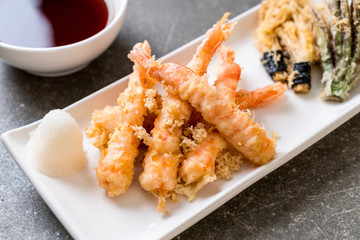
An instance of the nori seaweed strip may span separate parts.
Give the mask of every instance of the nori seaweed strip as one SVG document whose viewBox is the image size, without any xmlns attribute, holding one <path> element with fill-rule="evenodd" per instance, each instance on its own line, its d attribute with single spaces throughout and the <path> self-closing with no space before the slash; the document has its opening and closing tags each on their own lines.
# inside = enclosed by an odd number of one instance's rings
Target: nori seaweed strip
<svg viewBox="0 0 360 240">
<path fill-rule="evenodd" d="M 306 25 L 302 25 L 304 19 L 298 14 L 298 25 L 293 21 L 289 21 L 284 23 L 283 25 L 276 29 L 276 33 L 280 39 L 280 42 L 290 55 L 290 58 L 292 65 L 290 73 L 288 80 L 288 85 L 297 93 L 306 93 L 311 89 L 310 83 L 311 79 L 310 74 L 311 55 L 309 51 L 308 44 L 309 39 L 305 36 L 298 36 L 304 33 L 303 27 Z"/>
<path fill-rule="evenodd" d="M 294 92 L 299 93 L 307 93 L 311 88 L 311 64 L 316 58 L 316 53 L 314 41 L 313 33 L 309 25 L 309 21 L 311 21 L 311 13 L 309 8 L 305 8 L 298 12 L 293 14 L 293 21 L 296 28 L 297 29 L 295 33 L 297 37 L 297 45 L 295 48 L 294 56 L 294 60 L 292 68 L 292 72 L 290 75 L 289 83 L 294 91 Z M 310 15 L 308 17 L 307 13 Z M 290 30 L 288 34 L 290 34 Z"/>
<path fill-rule="evenodd" d="M 282 50 L 278 50 L 274 51 L 264 52 L 262 59 L 261 57 L 261 61 L 267 72 L 271 77 L 274 77 L 275 74 L 279 72 L 283 72 L 287 70 L 287 67 L 284 60 L 284 56 Z"/>
<path fill-rule="evenodd" d="M 293 88 L 298 85 L 301 84 L 307 85 L 308 87 L 307 91 L 308 90 L 311 88 L 311 63 L 309 62 L 301 62 L 297 63 L 294 63 L 292 69 L 293 74 L 293 78 L 292 83 L 293 83 L 291 87 Z"/>
<path fill-rule="evenodd" d="M 286 56 L 285 59 L 283 53 L 279 53 L 278 50 L 283 51 L 278 41 L 278 39 L 274 31 L 279 26 L 285 22 L 291 19 L 293 12 L 297 11 L 298 7 L 298 0 L 294 1 L 284 0 L 263 0 L 259 12 L 258 26 L 255 31 L 256 47 L 261 53 L 262 62 L 266 68 L 266 72 L 267 71 L 274 81 L 280 81 L 282 82 L 287 81 L 288 78 Z M 277 14 L 273 14 L 275 10 Z M 284 68 L 284 61 L 285 63 L 285 71 Z"/>
</svg>

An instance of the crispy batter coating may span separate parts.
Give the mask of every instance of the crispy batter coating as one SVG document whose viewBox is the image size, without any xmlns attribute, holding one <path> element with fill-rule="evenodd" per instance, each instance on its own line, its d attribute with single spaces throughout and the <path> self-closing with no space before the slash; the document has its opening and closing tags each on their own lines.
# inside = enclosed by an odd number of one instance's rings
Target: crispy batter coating
<svg viewBox="0 0 360 240">
<path fill-rule="evenodd" d="M 182 180 L 185 184 L 184 188 L 179 188 L 178 191 L 188 196 L 189 200 L 194 200 L 196 196 L 196 192 L 202 188 L 202 187 L 216 179 L 215 170 L 215 160 L 218 154 L 225 149 L 228 145 L 226 141 L 217 131 L 207 132 L 204 124 L 201 124 L 203 132 L 208 133 L 199 141 L 197 141 L 198 134 L 193 134 L 193 138 L 198 144 L 189 152 L 185 154 L 185 158 L 179 170 L 179 174 Z M 234 63 L 235 53 L 232 48 L 221 46 L 219 50 L 219 59 L 220 64 L 216 67 L 217 79 L 215 82 L 215 86 L 220 94 L 230 101 L 235 101 L 235 93 L 239 79 L 240 79 L 241 69 L 238 64 Z"/>
<path fill-rule="evenodd" d="M 174 189 L 177 182 L 177 170 L 181 155 L 180 144 L 182 133 L 182 127 L 189 118 L 191 114 L 191 108 L 188 107 L 188 103 L 178 98 L 168 94 L 163 101 L 163 107 L 154 124 L 154 128 L 152 131 L 152 139 L 147 153 L 143 162 L 143 171 L 140 175 L 139 180 L 142 188 L 158 197 L 158 211 L 166 213 L 166 198 L 171 197 L 173 189 Z"/>
<path fill-rule="evenodd" d="M 206 79 L 202 78 L 197 75 L 190 69 L 178 64 L 172 63 L 159 64 L 141 49 L 133 49 L 129 55 L 130 59 L 136 62 L 146 69 L 148 74 L 153 78 L 157 80 L 167 87 L 169 93 L 180 96 L 184 100 L 189 101 L 193 107 L 201 113 L 205 120 L 215 125 L 221 134 L 238 150 L 251 161 L 256 164 L 262 165 L 272 160 L 275 154 L 275 140 L 267 137 L 266 132 L 261 126 L 257 124 L 245 113 L 239 110 L 235 104 L 225 99 L 217 92 L 215 88 L 208 83 Z"/>
<path fill-rule="evenodd" d="M 186 101 L 181 99 L 176 95 L 170 94 L 163 100 L 163 107 L 155 122 L 152 132 L 152 142 L 146 155 L 143 165 L 144 169 L 139 178 L 141 186 L 146 190 L 158 197 L 158 211 L 166 213 L 166 198 L 173 196 L 174 189 L 177 181 L 178 164 L 181 156 L 180 145 L 183 126 L 188 122 L 191 115 L 192 109 L 191 105 Z M 198 75 L 203 75 L 206 71 L 212 57 L 222 42 L 228 38 L 235 24 L 227 23 L 223 26 L 227 19 L 229 13 L 227 13 L 207 32 L 207 36 L 198 48 L 192 59 L 187 65 Z"/>
<path fill-rule="evenodd" d="M 203 141 L 196 146 L 194 150 L 186 154 L 185 153 L 185 158 L 180 169 L 179 174 L 183 181 L 187 184 L 189 184 L 197 181 L 204 176 L 208 176 L 210 179 L 214 180 L 215 172 L 215 159 L 219 152 L 225 148 L 227 144 L 225 140 L 216 132 L 210 132 L 207 136 Z"/>
<path fill-rule="evenodd" d="M 216 68 L 216 72 L 217 78 L 214 84 L 217 90 L 222 96 L 230 101 L 235 101 L 235 94 L 238 84 L 239 79 L 240 81 L 241 70 L 240 65 L 234 62 L 235 56 L 235 52 L 232 48 L 223 46 L 219 50 L 219 64 Z"/>
<path fill-rule="evenodd" d="M 119 106 L 107 106 L 101 110 L 97 110 L 92 113 L 91 126 L 85 130 L 86 135 L 90 140 L 92 144 L 100 150 L 106 149 L 108 145 L 110 139 L 110 135 L 113 133 L 116 126 L 119 112 Z"/>
<path fill-rule="evenodd" d="M 108 195 L 112 197 L 116 196 L 125 192 L 132 182 L 134 171 L 134 162 L 138 154 L 138 146 L 140 141 L 134 134 L 133 126 L 142 126 L 147 109 L 145 106 L 144 100 L 146 97 L 146 76 L 139 67 L 135 63 L 134 71 L 130 76 L 128 88 L 120 94 L 117 101 L 119 105 L 118 113 L 116 114 L 116 126 L 114 131 L 111 136 L 106 148 L 102 148 L 101 154 L 102 154 L 99 165 L 95 168 L 99 186 L 107 190 Z M 135 46 L 140 47 L 150 55 L 150 47 L 147 42 Z M 99 136 L 108 134 L 109 129 L 106 130 Z M 89 130 L 88 136 L 91 136 L 92 131 Z M 91 130 L 97 127 L 95 124 Z"/>
</svg>

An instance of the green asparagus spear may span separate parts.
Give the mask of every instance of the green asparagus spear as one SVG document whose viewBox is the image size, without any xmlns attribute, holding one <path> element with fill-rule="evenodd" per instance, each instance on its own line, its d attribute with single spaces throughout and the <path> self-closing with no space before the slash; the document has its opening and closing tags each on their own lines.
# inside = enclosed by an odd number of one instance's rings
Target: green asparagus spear
<svg viewBox="0 0 360 240">
<path fill-rule="evenodd" d="M 348 68 L 351 61 L 352 47 L 352 42 L 351 23 L 351 19 L 349 9 L 348 0 L 340 0 L 341 17 L 342 33 L 343 40 L 342 53 L 342 58 L 340 64 L 336 65 L 337 69 L 336 70 L 336 83 L 338 83 L 342 82 L 346 74 Z M 334 84 L 333 89 L 336 90 L 342 84 Z"/>
<path fill-rule="evenodd" d="M 339 82 L 339 86 L 334 93 L 339 97 L 343 99 L 344 99 L 349 95 L 349 91 L 350 91 L 352 87 L 356 85 L 360 78 L 357 76 L 360 70 L 359 64 L 360 56 L 360 0 L 353 0 L 352 5 L 353 13 L 352 15 L 354 28 L 356 32 L 355 39 L 354 43 L 355 43 L 354 55 L 353 56 L 351 61 L 347 72 L 343 81 Z"/>
<path fill-rule="evenodd" d="M 356 35 L 355 36 L 355 47 L 354 56 L 351 64 L 354 69 L 355 69 L 354 72 L 360 73 L 360 67 L 359 63 L 360 59 L 360 0 L 354 0 L 352 1 L 353 15 L 353 23 Z M 355 78 L 354 76 L 351 76 L 349 81 L 350 83 L 350 88 L 351 88 L 356 85 L 357 81 L 358 83 L 359 78 Z"/>
<path fill-rule="evenodd" d="M 356 71 L 355 71 L 351 82 L 349 86 L 349 90 L 351 90 L 351 88 L 353 88 L 360 80 L 360 69 L 359 65 L 356 69 Z"/>
<path fill-rule="evenodd" d="M 351 8 L 352 13 L 350 18 L 349 6 L 346 0 L 340 0 L 340 3 L 342 18 L 341 22 L 342 26 L 343 45 L 342 52 L 342 57 L 341 62 L 337 63 L 336 68 L 332 70 L 332 79 L 329 79 L 328 74 L 325 69 L 324 72 L 322 86 L 322 99 L 329 100 L 342 101 L 348 97 L 350 89 L 355 86 L 358 81 L 360 81 L 360 64 L 359 66 L 360 58 L 360 0 L 353 0 Z M 352 46 L 352 38 L 354 38 L 354 46 Z M 322 53 L 323 51 L 322 47 L 319 45 Z M 335 43 L 336 46 L 336 39 L 334 39 Z"/>
<path fill-rule="evenodd" d="M 330 0 L 328 4 L 331 14 L 331 20 L 332 22 L 331 27 L 331 31 L 333 36 L 334 42 L 334 46 L 333 46 L 335 53 L 335 65 L 339 62 L 342 57 L 342 37 L 340 19 L 341 19 L 340 8 L 340 0 Z"/>
<path fill-rule="evenodd" d="M 314 13 L 316 27 L 317 37 L 316 42 L 318 47 L 320 51 L 322 70 L 323 68 L 323 74 L 321 82 L 322 84 L 321 94 L 323 98 L 327 96 L 331 96 L 331 84 L 333 80 L 334 73 L 333 60 L 332 54 L 329 47 L 328 42 L 328 34 L 325 23 L 316 10 L 312 9 L 313 15 Z"/>
</svg>

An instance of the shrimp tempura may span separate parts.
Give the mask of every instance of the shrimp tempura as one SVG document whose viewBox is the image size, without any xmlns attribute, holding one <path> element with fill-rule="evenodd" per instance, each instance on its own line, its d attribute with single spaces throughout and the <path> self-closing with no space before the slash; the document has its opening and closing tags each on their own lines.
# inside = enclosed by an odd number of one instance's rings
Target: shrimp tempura
<svg viewBox="0 0 360 240">
<path fill-rule="evenodd" d="M 103 149 L 101 152 L 102 155 L 99 164 L 96 168 L 96 173 L 99 185 L 107 191 L 109 196 L 113 197 L 123 193 L 127 190 L 132 181 L 134 172 L 134 161 L 138 154 L 138 147 L 140 140 L 134 136 L 134 131 L 132 127 L 142 125 L 147 110 L 144 104 L 145 92 L 147 87 L 145 76 L 137 64 L 135 64 L 133 73 L 130 76 L 128 88 L 123 92 L 120 95 L 118 99 L 119 109 L 117 121 L 117 125 L 108 143 L 108 148 Z M 134 47 L 141 46 L 144 51 L 150 54 L 150 48 L 146 40 L 143 44 L 139 44 Z"/>
<path fill-rule="evenodd" d="M 224 154 L 217 160 L 217 155 L 228 147 L 227 143 L 218 132 L 209 132 L 202 142 L 195 146 L 193 150 L 185 154 L 185 158 L 179 170 L 179 174 L 185 185 L 180 185 L 178 191 L 188 196 L 190 201 L 195 200 L 196 194 L 202 187 L 220 177 L 229 176 L 231 172 L 239 169 L 242 162 L 242 155 L 233 156 Z M 239 65 L 234 62 L 235 51 L 229 47 L 222 46 L 219 50 L 219 65 L 216 67 L 217 79 L 214 84 L 218 92 L 227 99 L 233 102 L 237 100 L 239 109 L 247 109 L 247 108 L 264 106 L 283 94 L 287 89 L 286 84 L 276 83 L 260 89 L 250 92 L 243 89 L 236 92 L 241 73 L 241 69 Z M 215 176 L 215 160 L 223 167 Z"/>
<path fill-rule="evenodd" d="M 156 118 L 152 132 L 152 139 L 147 153 L 143 162 L 143 171 L 138 178 L 143 189 L 152 193 L 158 198 L 158 211 L 166 213 L 166 199 L 171 196 L 173 190 L 177 182 L 177 170 L 179 161 L 181 156 L 180 145 L 180 138 L 182 134 L 182 127 L 186 121 L 190 118 L 191 112 L 191 107 L 187 102 L 180 99 L 176 96 L 168 94 L 163 101 L 163 107 L 160 113 Z"/>
<path fill-rule="evenodd" d="M 179 174 L 186 185 L 197 181 L 201 187 L 209 183 L 216 179 L 215 172 L 215 161 L 216 157 L 221 151 L 227 147 L 226 140 L 217 133 L 219 132 L 213 132 L 208 134 L 200 144 L 196 146 L 194 150 L 186 154 L 185 159 L 182 163 L 182 165 L 179 170 Z M 220 63 L 216 68 L 218 78 L 215 82 L 215 87 L 220 94 L 230 101 L 234 102 L 235 98 L 235 93 L 241 73 L 241 69 L 239 65 L 234 62 L 235 51 L 231 48 L 222 46 L 219 50 L 219 61 Z M 196 187 L 195 190 L 198 191 L 200 187 Z M 196 193 L 192 193 L 193 196 Z"/>
<path fill-rule="evenodd" d="M 228 47 L 222 46 L 219 52 L 219 64 L 216 68 L 217 79 L 214 84 L 217 90 L 222 96 L 230 101 L 235 102 L 235 93 L 240 79 L 241 71 L 240 65 L 234 62 L 235 56 L 235 52 L 232 48 Z"/>
<path fill-rule="evenodd" d="M 261 126 L 257 124 L 249 117 L 247 113 L 240 111 L 235 104 L 227 100 L 218 93 L 214 87 L 210 85 L 205 79 L 198 76 L 190 69 L 179 64 L 171 63 L 159 64 L 143 50 L 138 48 L 131 51 L 128 57 L 146 69 L 148 75 L 162 84 L 166 87 L 168 92 L 178 96 L 182 99 L 190 102 L 191 105 L 202 114 L 203 118 L 208 122 L 214 124 L 219 131 L 237 150 L 254 163 L 260 165 L 265 164 L 273 159 L 275 152 L 275 140 L 267 137 L 266 132 Z"/>
<path fill-rule="evenodd" d="M 166 213 L 166 199 L 172 195 L 177 181 L 177 175 L 180 152 L 180 144 L 182 133 L 182 129 L 185 123 L 189 120 L 192 110 L 191 105 L 186 101 L 181 100 L 178 96 L 170 94 L 163 100 L 163 108 L 156 120 L 154 128 L 152 131 L 152 141 L 143 163 L 144 170 L 141 174 L 139 179 L 142 187 L 153 194 L 158 197 L 158 211 Z M 194 56 L 188 65 L 197 75 L 204 75 L 212 57 L 215 53 L 220 44 L 228 38 L 235 24 L 233 23 L 227 23 L 223 26 L 227 19 L 229 13 L 227 13 L 206 33 L 207 37 L 198 48 Z"/>
<path fill-rule="evenodd" d="M 87 137 L 91 140 L 92 144 L 100 150 L 107 148 L 110 138 L 110 134 L 112 134 L 117 124 L 117 120 L 119 113 L 119 106 L 107 106 L 101 110 L 97 110 L 92 113 L 91 127 L 87 128 L 85 132 Z"/>
<path fill-rule="evenodd" d="M 216 179 L 215 172 L 215 160 L 219 152 L 224 149 L 227 145 L 226 140 L 221 137 L 217 132 L 210 132 L 202 142 L 196 145 L 194 150 L 190 152 L 185 154 L 185 158 L 179 171 L 179 175 L 186 185 L 196 182 L 201 182 L 201 187 L 211 182 Z M 199 190 L 198 186 L 196 190 Z"/>
</svg>

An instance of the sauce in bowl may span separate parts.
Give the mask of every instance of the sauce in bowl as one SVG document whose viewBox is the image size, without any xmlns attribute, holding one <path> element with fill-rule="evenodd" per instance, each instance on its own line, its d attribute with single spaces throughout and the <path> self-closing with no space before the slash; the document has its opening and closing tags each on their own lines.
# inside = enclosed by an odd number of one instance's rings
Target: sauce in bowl
<svg viewBox="0 0 360 240">
<path fill-rule="evenodd" d="M 17 46 L 39 48 L 54 47 L 66 45 L 81 41 L 94 35 L 104 29 L 109 21 L 109 11 L 105 0 L 13 0 L 0 0 L 0 41 L 9 44 Z"/>
</svg>

